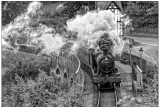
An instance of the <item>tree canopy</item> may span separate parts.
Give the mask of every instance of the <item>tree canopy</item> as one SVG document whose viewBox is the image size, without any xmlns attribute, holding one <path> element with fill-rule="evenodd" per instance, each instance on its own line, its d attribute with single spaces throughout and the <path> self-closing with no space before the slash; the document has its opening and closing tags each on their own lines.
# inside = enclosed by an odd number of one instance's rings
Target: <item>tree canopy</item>
<svg viewBox="0 0 160 108">
<path fill-rule="evenodd" d="M 62 13 L 68 14 L 70 18 L 74 17 L 77 13 L 79 11 L 83 11 L 87 9 L 90 10 L 94 10 L 95 8 L 95 2 L 93 1 L 72 1 L 70 2 L 66 1 L 65 3 L 64 1 L 64 6 L 65 8 L 63 12 Z"/>
<path fill-rule="evenodd" d="M 126 8 L 124 9 L 124 13 L 128 15 L 129 15 L 129 16 L 132 20 L 132 24 L 133 28 L 137 28 L 138 26 L 138 28 L 143 27 L 158 27 L 158 2 L 154 1 L 130 1 L 129 3 L 128 1 Z"/>
<path fill-rule="evenodd" d="M 133 28 L 142 28 L 146 27 L 151 28 L 158 28 L 158 1 L 122 1 L 121 3 L 123 8 L 123 12 L 130 17 Z M 5 25 L 9 23 L 15 19 L 18 15 L 24 12 L 30 2 L 31 1 L 2 1 L 2 25 Z M 79 14 L 83 14 L 89 10 L 94 10 L 95 8 L 95 2 L 93 1 L 64 1 L 60 3 L 64 4 L 63 5 L 63 9 L 64 8 L 60 13 L 61 15 L 65 14 L 68 18 L 67 19 L 75 17 L 75 15 Z M 50 2 L 40 1 L 44 4 L 53 3 L 58 2 L 56 1 Z M 63 20 L 62 16 L 59 16 L 58 19 L 61 18 L 63 22 L 64 24 L 66 20 Z"/>
<path fill-rule="evenodd" d="M 2 25 L 5 25 L 9 23 L 15 19 L 18 15 L 24 12 L 30 2 L 31 1 L 2 1 Z"/>
</svg>

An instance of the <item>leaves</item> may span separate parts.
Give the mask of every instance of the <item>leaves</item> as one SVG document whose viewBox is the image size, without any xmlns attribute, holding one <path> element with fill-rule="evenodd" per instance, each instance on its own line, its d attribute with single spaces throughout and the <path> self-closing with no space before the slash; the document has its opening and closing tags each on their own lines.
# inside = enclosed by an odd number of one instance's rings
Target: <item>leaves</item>
<svg viewBox="0 0 160 108">
<path fill-rule="evenodd" d="M 2 25 L 5 25 L 9 23 L 14 20 L 15 17 L 16 19 L 17 15 L 18 15 L 25 11 L 26 8 L 29 3 L 29 1 L 2 1 Z"/>
<path fill-rule="evenodd" d="M 3 84 L 2 91 L 2 106 L 4 107 L 8 106 L 9 107 L 58 107 L 75 107 L 82 106 L 82 100 L 80 96 L 78 94 L 79 91 L 76 90 L 76 85 L 66 89 L 62 89 L 62 86 L 57 84 L 55 80 L 57 79 L 53 76 L 48 76 L 46 73 L 46 72 L 40 70 L 40 73 L 38 77 L 34 80 L 29 79 L 29 77 L 25 82 L 22 77 L 21 77 L 16 74 L 15 77 L 15 81 L 17 82 L 12 82 L 5 84 Z"/>
<path fill-rule="evenodd" d="M 127 5 L 124 11 L 125 14 L 129 15 L 129 16 L 132 20 L 132 25 L 134 29 L 138 28 L 147 27 L 158 27 L 158 2 L 148 1 L 132 1 L 128 2 L 128 7 Z"/>
<path fill-rule="evenodd" d="M 72 2 L 66 1 L 68 2 L 64 2 L 64 7 L 65 7 L 64 11 L 61 12 L 64 13 L 70 16 L 68 17 L 71 18 L 75 17 L 75 16 L 77 13 L 77 11 L 82 11 L 80 12 L 85 11 L 86 11 L 85 5 L 86 6 L 88 6 L 89 10 L 93 10 L 95 7 L 95 2 L 93 1 L 70 1 Z"/>
</svg>

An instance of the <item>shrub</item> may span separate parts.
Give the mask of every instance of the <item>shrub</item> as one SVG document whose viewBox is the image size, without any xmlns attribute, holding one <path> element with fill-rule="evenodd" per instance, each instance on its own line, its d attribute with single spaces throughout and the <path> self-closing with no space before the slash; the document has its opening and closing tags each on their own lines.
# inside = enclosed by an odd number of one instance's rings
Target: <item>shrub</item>
<svg viewBox="0 0 160 108">
<path fill-rule="evenodd" d="M 147 80 L 148 81 L 144 82 L 144 90 L 142 94 L 139 94 L 139 96 L 137 96 L 142 98 L 142 102 L 139 104 L 134 104 L 134 106 L 139 107 L 145 107 L 143 106 L 152 107 L 158 107 L 159 95 L 158 90 L 159 86 L 158 88 L 159 84 L 158 79 L 158 66 L 150 64 L 146 67 L 148 68 L 147 71 Z"/>
<path fill-rule="evenodd" d="M 75 85 L 70 88 L 64 89 L 64 86 L 62 86 L 63 84 L 54 76 L 50 76 L 45 73 L 47 72 L 41 71 L 40 72 L 37 78 L 34 80 L 28 78 L 26 81 L 21 77 L 16 74 L 15 73 L 15 78 L 14 82 L 9 82 L 8 80 L 7 84 L 3 84 L 2 87 L 2 106 L 5 107 L 75 107 L 82 106 L 82 100 L 78 94 L 79 91 L 76 90 L 76 85 Z"/>
</svg>

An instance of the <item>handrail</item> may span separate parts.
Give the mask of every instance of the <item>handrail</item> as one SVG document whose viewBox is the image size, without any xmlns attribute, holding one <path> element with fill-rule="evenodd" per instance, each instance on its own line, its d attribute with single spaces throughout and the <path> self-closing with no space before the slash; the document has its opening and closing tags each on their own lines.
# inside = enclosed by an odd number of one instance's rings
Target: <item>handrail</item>
<svg viewBox="0 0 160 108">
<path fill-rule="evenodd" d="M 78 67 L 76 72 L 75 73 L 77 74 L 80 68 L 80 61 L 77 56 L 73 54 L 73 53 L 68 51 L 64 49 L 62 49 L 60 50 L 68 53 L 68 54 L 72 54 L 72 57 L 73 55 L 76 59 L 77 61 L 78 59 Z M 68 58 L 69 60 L 74 61 L 72 60 Z M 64 58 L 66 58 L 65 56 Z"/>
<path fill-rule="evenodd" d="M 142 89 L 143 87 L 143 72 L 139 67 L 138 65 L 134 64 L 132 66 L 132 74 L 133 80 L 138 82 L 140 85 Z"/>
<path fill-rule="evenodd" d="M 35 59 L 37 58 L 38 59 L 37 63 L 43 64 L 41 63 L 48 65 L 50 65 L 50 62 L 53 61 L 52 64 L 52 66 L 56 68 L 57 65 L 60 70 L 64 70 L 65 68 L 69 70 L 68 73 L 69 77 L 67 78 L 70 80 L 72 76 L 72 75 L 76 77 L 72 77 L 78 82 L 75 84 L 80 85 L 81 85 L 80 89 L 79 89 L 81 93 L 83 92 L 84 80 L 84 76 L 83 72 L 80 67 L 81 65 L 81 63 L 78 57 L 73 53 L 64 49 L 61 49 L 59 54 L 57 54 L 50 56 L 43 56 L 30 53 L 19 51 L 18 51 L 16 55 L 13 50 L 8 50 L 5 52 L 4 50 L 4 54 L 7 54 L 7 58 L 5 59 L 10 60 L 10 58 L 14 58 L 13 59 L 13 61 L 16 61 L 18 58 L 18 61 L 24 61 L 21 59 L 27 59 L 28 61 L 28 57 L 30 59 L 35 58 Z M 45 65 L 41 67 L 46 67 Z M 27 53 L 27 57 L 26 55 Z M 11 57 L 10 56 L 11 54 Z M 40 59 L 41 58 L 43 59 Z M 49 59 L 50 58 L 52 59 Z"/>
<path fill-rule="evenodd" d="M 143 73 L 141 69 L 140 69 L 138 65 L 136 65 L 137 78 L 137 80 L 142 88 L 143 88 Z"/>
</svg>

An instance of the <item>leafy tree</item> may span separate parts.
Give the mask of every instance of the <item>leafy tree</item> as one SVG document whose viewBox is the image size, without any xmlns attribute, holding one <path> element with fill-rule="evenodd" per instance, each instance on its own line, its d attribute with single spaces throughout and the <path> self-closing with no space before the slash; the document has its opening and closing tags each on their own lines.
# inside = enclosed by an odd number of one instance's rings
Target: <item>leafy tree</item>
<svg viewBox="0 0 160 108">
<path fill-rule="evenodd" d="M 126 13 L 132 20 L 133 29 L 134 28 L 149 27 L 158 27 L 158 2 L 148 1 L 131 1 L 127 3 L 128 5 L 124 11 L 124 13 Z"/>
<path fill-rule="evenodd" d="M 44 4 L 42 5 L 49 5 L 47 4 L 57 3 L 61 1 L 42 1 L 40 2 Z"/>
<path fill-rule="evenodd" d="M 5 25 L 9 23 L 14 20 L 17 16 L 24 12 L 30 2 L 28 1 L 2 1 L 2 25 Z"/>
<path fill-rule="evenodd" d="M 58 12 L 55 12 L 54 15 L 52 15 L 49 13 L 45 13 L 39 21 L 39 23 L 41 23 L 46 25 L 55 29 L 55 33 L 57 33 L 61 34 L 66 31 L 65 25 L 66 27 L 66 22 L 69 18 L 67 14 L 63 14 Z"/>
<path fill-rule="evenodd" d="M 74 1 L 68 2 L 69 1 L 65 2 L 64 1 L 64 6 L 65 8 L 63 12 L 61 12 L 69 15 L 69 19 L 70 18 L 74 17 L 77 13 L 77 11 L 82 11 L 86 9 L 85 5 L 86 6 L 88 6 L 89 10 L 94 10 L 95 8 L 95 2 L 93 1 Z"/>
<path fill-rule="evenodd" d="M 121 1 L 121 4 L 124 11 L 127 6 L 128 1 Z"/>
<path fill-rule="evenodd" d="M 78 107 L 82 106 L 82 100 L 78 94 L 79 94 L 77 90 L 76 89 L 76 85 L 75 85 L 70 88 L 62 89 L 65 87 L 63 87 L 61 82 L 56 82 L 59 80 L 53 75 L 47 75 L 44 71 L 40 71 L 40 72 L 37 78 L 34 80 L 28 78 L 27 80 L 22 80 L 24 79 L 16 74 L 15 73 L 15 78 L 14 82 L 8 82 L 7 84 L 3 84 L 2 91 L 2 106 L 5 107 Z"/>
</svg>

